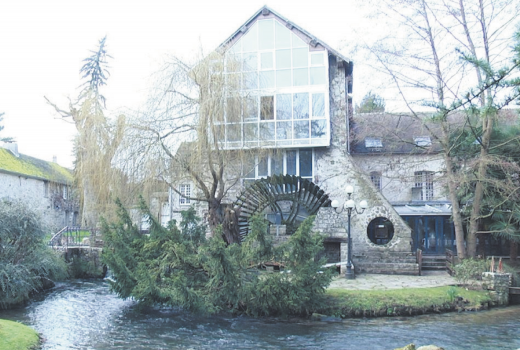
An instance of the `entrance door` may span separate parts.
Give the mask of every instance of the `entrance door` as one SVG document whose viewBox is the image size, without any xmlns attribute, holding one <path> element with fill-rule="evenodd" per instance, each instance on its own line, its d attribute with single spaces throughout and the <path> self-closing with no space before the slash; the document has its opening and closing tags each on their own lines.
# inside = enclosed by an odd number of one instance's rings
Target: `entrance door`
<svg viewBox="0 0 520 350">
<path fill-rule="evenodd" d="M 448 216 L 404 216 L 403 218 L 412 229 L 413 251 L 420 249 L 426 254 L 435 255 L 440 254 L 444 254 L 446 248 L 451 249 L 453 248 L 454 239 L 453 230 L 453 225 L 450 221 Z"/>
</svg>

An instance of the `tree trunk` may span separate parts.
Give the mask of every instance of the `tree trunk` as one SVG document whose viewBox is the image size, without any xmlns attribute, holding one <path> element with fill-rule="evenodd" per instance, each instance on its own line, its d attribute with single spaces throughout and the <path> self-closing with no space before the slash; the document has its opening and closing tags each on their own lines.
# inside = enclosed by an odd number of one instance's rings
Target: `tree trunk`
<svg viewBox="0 0 520 350">
<path fill-rule="evenodd" d="M 452 204 L 452 217 L 454 225 L 456 241 L 457 249 L 457 254 L 459 259 L 464 259 L 466 256 L 465 252 L 464 237 L 464 232 L 461 213 L 457 195 L 457 183 L 455 174 L 453 168 L 453 163 L 451 157 L 447 154 L 445 154 L 446 169 L 447 173 L 449 193 L 449 198 Z"/>
<path fill-rule="evenodd" d="M 488 149 L 490 141 L 492 129 L 492 117 L 485 114 L 483 122 L 483 133 L 481 141 L 480 156 L 478 162 L 479 162 L 476 177 L 476 183 L 471 212 L 470 221 L 467 238 L 467 256 L 472 258 L 476 257 L 477 238 L 477 234 L 481 211 L 482 202 L 484 194 L 484 182 L 487 175 L 487 165 Z"/>
<path fill-rule="evenodd" d="M 223 220 L 223 215 L 222 211 L 221 200 L 213 198 L 208 203 L 208 224 L 210 228 L 211 236 L 214 237 L 217 227 L 222 224 Z"/>
</svg>

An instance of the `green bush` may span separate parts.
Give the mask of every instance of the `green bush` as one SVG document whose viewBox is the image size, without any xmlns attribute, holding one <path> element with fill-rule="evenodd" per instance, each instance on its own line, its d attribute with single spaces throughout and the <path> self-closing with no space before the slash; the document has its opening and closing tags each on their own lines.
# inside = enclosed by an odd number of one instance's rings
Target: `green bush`
<svg viewBox="0 0 520 350">
<path fill-rule="evenodd" d="M 236 314 L 267 315 L 309 314 L 325 302 L 324 293 L 332 278 L 333 270 L 322 270 L 325 261 L 316 258 L 323 249 L 322 237 L 311 233 L 312 218 L 307 219 L 287 242 L 277 247 L 272 245 L 267 233 L 267 222 L 257 217 L 252 219 L 250 233 L 242 244 L 227 245 L 219 234 L 207 239 L 204 235 L 205 230 L 193 212 L 185 214 L 181 223 L 182 231 L 173 223 L 164 229 L 150 214 L 150 235 L 141 235 L 125 209 L 118 203 L 119 223 L 103 224 L 104 243 L 103 259 L 112 272 L 115 280 L 111 287 L 120 297 L 127 298 L 131 297 L 145 304 L 158 303 L 210 314 L 225 311 Z M 285 268 L 283 272 L 269 273 L 261 271 L 258 267 L 271 260 L 281 263 Z M 147 215 L 147 208 L 143 206 L 144 214 Z"/>
<path fill-rule="evenodd" d="M 22 203 L 4 200 L 0 200 L 0 307 L 5 308 L 28 300 L 31 293 L 41 291 L 47 280 L 58 280 L 66 277 L 66 266 L 64 261 L 49 247 L 44 242 L 46 231 L 39 216 Z"/>
<path fill-rule="evenodd" d="M 459 264 L 455 265 L 454 270 L 454 277 L 459 283 L 463 285 L 474 284 L 474 281 L 481 280 L 483 272 L 489 271 L 490 265 L 489 261 L 482 259 L 463 259 Z"/>
</svg>

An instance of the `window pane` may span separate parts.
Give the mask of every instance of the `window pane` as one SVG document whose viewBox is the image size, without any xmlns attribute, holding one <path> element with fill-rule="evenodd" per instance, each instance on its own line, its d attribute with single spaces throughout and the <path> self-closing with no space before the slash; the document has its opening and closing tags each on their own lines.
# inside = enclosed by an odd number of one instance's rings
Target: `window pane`
<svg viewBox="0 0 520 350">
<path fill-rule="evenodd" d="M 297 49 L 293 49 L 292 52 L 292 59 L 293 67 L 307 67 L 308 65 L 308 49 L 306 48 L 299 48 Z"/>
<path fill-rule="evenodd" d="M 309 138 L 309 122 L 307 121 L 295 121 L 294 124 L 294 138 L 297 139 L 305 138 Z"/>
<path fill-rule="evenodd" d="M 241 141 L 241 125 L 240 123 L 238 124 L 229 124 L 225 127 L 227 127 L 227 138 L 228 142 L 234 142 Z"/>
<path fill-rule="evenodd" d="M 312 116 L 315 117 L 324 117 L 325 115 L 325 107 L 324 94 L 320 93 L 321 94 L 313 94 L 312 97 Z"/>
<path fill-rule="evenodd" d="M 245 52 L 255 51 L 258 49 L 257 42 L 258 42 L 257 37 L 257 26 L 255 23 L 255 25 L 251 27 L 247 33 L 243 36 L 241 40 L 242 42 L 242 51 Z"/>
<path fill-rule="evenodd" d="M 283 153 L 279 153 L 277 154 L 273 154 L 271 157 L 271 171 L 270 175 L 276 175 L 283 174 Z"/>
<path fill-rule="evenodd" d="M 225 129 L 224 125 L 216 125 L 214 129 L 214 135 L 213 135 L 216 139 L 216 140 L 220 142 L 224 142 L 225 140 Z"/>
<path fill-rule="evenodd" d="M 292 106 L 292 95 L 290 94 L 279 94 L 277 95 L 276 96 L 276 116 L 277 120 L 290 120 L 291 118 Z"/>
<path fill-rule="evenodd" d="M 288 50 L 277 50 L 276 53 L 276 69 L 282 69 L 291 68 L 291 50 L 286 49 Z"/>
<path fill-rule="evenodd" d="M 261 96 L 261 100 L 260 119 L 263 120 L 270 120 L 274 119 L 274 96 Z"/>
<path fill-rule="evenodd" d="M 298 36 L 291 32 L 292 42 L 292 47 L 307 47 L 307 44 L 301 39 Z"/>
<path fill-rule="evenodd" d="M 240 122 L 241 118 L 240 119 L 241 113 L 241 100 L 238 98 L 234 97 L 232 98 L 228 98 L 226 102 L 226 119 L 228 123 L 231 122 L 233 123 Z"/>
<path fill-rule="evenodd" d="M 286 154 L 286 162 L 287 174 L 290 175 L 296 175 L 296 152 L 298 151 L 287 151 Z"/>
<path fill-rule="evenodd" d="M 243 103 L 244 119 L 248 121 L 253 121 L 258 120 L 258 97 L 256 96 L 252 96 L 244 98 Z"/>
<path fill-rule="evenodd" d="M 274 49 L 274 25 L 273 20 L 263 20 L 257 22 L 259 29 L 259 50 L 270 49 Z"/>
<path fill-rule="evenodd" d="M 260 123 L 260 140 L 265 141 L 270 141 L 275 139 L 275 123 L 273 122 L 264 122 Z"/>
<path fill-rule="evenodd" d="M 258 134 L 257 132 L 258 128 L 258 124 L 256 123 L 245 123 L 244 126 L 244 137 L 245 141 L 249 142 L 254 141 L 255 143 L 258 139 Z"/>
<path fill-rule="evenodd" d="M 309 117 L 309 94 L 307 93 L 295 93 L 293 99 L 293 118 L 296 119 L 308 119 Z"/>
<path fill-rule="evenodd" d="M 305 177 L 312 177 L 312 150 L 300 150 L 299 154 L 300 176 Z"/>
<path fill-rule="evenodd" d="M 258 68 L 258 57 L 257 53 L 248 53 L 243 55 L 243 71 L 256 71 Z"/>
<path fill-rule="evenodd" d="M 268 175 L 268 160 L 267 156 L 266 156 L 259 159 L 258 168 L 258 175 L 259 177 Z"/>
<path fill-rule="evenodd" d="M 276 86 L 279 87 L 290 87 L 291 85 L 291 72 L 290 68 L 285 70 L 277 70 L 276 73 Z"/>
<path fill-rule="evenodd" d="M 262 71 L 264 72 L 260 72 L 259 76 L 260 88 L 274 88 L 275 84 L 274 83 L 274 71 Z"/>
<path fill-rule="evenodd" d="M 324 57 L 323 53 L 319 52 L 321 53 L 311 53 L 311 65 L 324 65 Z"/>
<path fill-rule="evenodd" d="M 326 120 L 312 120 L 311 123 L 311 137 L 314 138 L 323 138 L 325 137 L 327 133 L 326 124 Z"/>
<path fill-rule="evenodd" d="M 233 74 L 228 74 L 226 75 L 227 79 L 226 88 L 230 91 L 239 91 L 241 87 L 241 74 L 239 73 L 231 73 Z"/>
<path fill-rule="evenodd" d="M 278 122 L 277 125 L 277 130 L 276 132 L 277 140 L 283 140 L 292 139 L 292 123 L 290 122 Z"/>
<path fill-rule="evenodd" d="M 310 77 L 311 85 L 316 85 L 325 84 L 326 82 L 326 75 L 325 67 L 311 67 L 310 70 Z"/>
<path fill-rule="evenodd" d="M 277 21 L 275 21 L 275 44 L 276 48 L 286 48 L 290 47 L 291 43 L 291 39 L 290 35 L 291 33 L 287 28 Z"/>
<path fill-rule="evenodd" d="M 306 68 L 301 68 L 297 69 L 293 69 L 293 85 L 295 86 L 299 86 L 308 85 L 308 69 Z"/>
<path fill-rule="evenodd" d="M 273 53 L 271 52 L 264 52 L 260 54 L 261 60 L 261 69 L 272 69 L 274 68 L 273 59 Z"/>
<path fill-rule="evenodd" d="M 255 161 L 254 157 L 247 157 L 244 161 L 242 168 L 242 171 L 243 177 L 248 178 L 255 178 Z"/>
<path fill-rule="evenodd" d="M 243 80 L 243 85 L 245 89 L 258 89 L 258 73 L 256 72 L 251 72 L 247 73 L 244 73 L 243 76 L 244 82 Z"/>
<path fill-rule="evenodd" d="M 237 72 L 241 71 L 242 63 L 242 55 L 240 54 L 227 54 L 226 57 L 226 68 L 227 72 Z"/>
</svg>

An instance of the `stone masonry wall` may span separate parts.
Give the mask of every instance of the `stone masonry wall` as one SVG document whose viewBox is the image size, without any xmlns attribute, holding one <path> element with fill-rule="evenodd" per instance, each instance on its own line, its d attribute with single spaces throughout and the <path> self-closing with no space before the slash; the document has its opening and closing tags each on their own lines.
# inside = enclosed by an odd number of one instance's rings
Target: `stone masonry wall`
<svg viewBox="0 0 520 350">
<path fill-rule="evenodd" d="M 417 171 L 428 171 L 434 169 L 444 169 L 444 163 L 441 156 L 437 154 L 413 155 L 400 155 L 384 154 L 362 155 L 356 154 L 353 158 L 358 167 L 362 169 L 365 174 L 370 174 L 370 172 L 377 172 L 381 173 L 381 187 L 382 193 L 390 202 L 408 202 L 412 200 L 412 189 L 415 185 L 414 173 Z M 434 198 L 431 200 L 448 200 L 445 193 L 443 178 L 441 174 L 434 174 Z"/>
<path fill-rule="evenodd" d="M 492 304 L 495 306 L 505 306 L 509 304 L 509 288 L 511 285 L 511 274 L 507 273 L 502 273 L 484 272 L 482 275 L 482 286 L 484 290 L 489 290 L 491 295 L 493 299 Z"/>
<path fill-rule="evenodd" d="M 351 234 L 353 250 L 352 254 L 354 263 L 364 261 L 368 261 L 373 257 L 377 258 L 386 255 L 392 255 L 397 261 L 400 255 L 405 256 L 411 254 L 411 229 L 401 218 L 383 195 L 374 187 L 366 173 L 359 168 L 347 150 L 347 132 L 346 128 L 347 106 L 345 95 L 345 74 L 343 68 L 337 67 L 331 82 L 330 98 L 331 112 L 331 144 L 329 148 L 315 150 L 315 183 L 328 194 L 332 200 L 339 200 L 341 207 L 348 198 L 344 190 L 347 183 L 355 187 L 352 197 L 358 204 L 362 199 L 367 200 L 369 208 L 361 214 L 353 212 L 351 220 Z M 334 208 L 321 208 L 315 220 L 315 230 L 329 237 L 346 238 L 347 214 L 345 210 L 340 214 L 335 213 Z M 376 245 L 369 240 L 367 233 L 368 223 L 377 217 L 386 217 L 391 221 L 394 227 L 394 236 L 388 244 L 382 245 Z M 347 259 L 347 243 L 341 243 L 341 258 L 343 262 Z"/>
<path fill-rule="evenodd" d="M 71 222 L 73 213 L 67 213 L 60 208 L 55 208 L 52 203 L 51 197 L 51 193 L 46 193 L 44 181 L 28 177 L 14 175 L 12 174 L 0 173 L 0 199 L 5 198 L 13 200 L 19 200 L 26 204 L 33 210 L 40 215 L 46 227 L 51 231 L 55 231 L 67 225 L 71 225 Z"/>
</svg>

